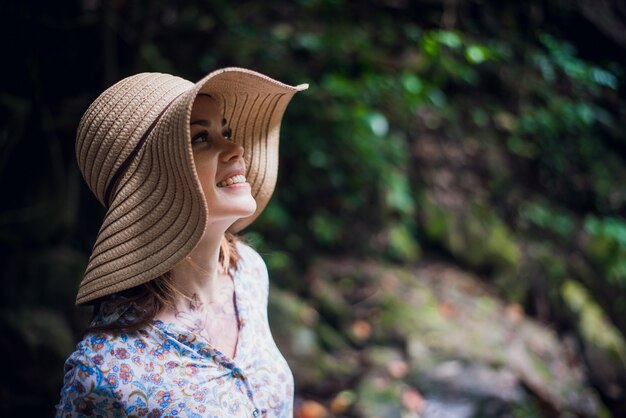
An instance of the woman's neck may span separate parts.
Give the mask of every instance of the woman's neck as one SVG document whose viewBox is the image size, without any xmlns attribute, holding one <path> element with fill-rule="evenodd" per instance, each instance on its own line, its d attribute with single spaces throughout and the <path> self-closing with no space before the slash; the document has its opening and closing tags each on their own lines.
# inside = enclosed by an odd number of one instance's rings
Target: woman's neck
<svg viewBox="0 0 626 418">
<path fill-rule="evenodd" d="M 224 284 L 224 279 L 227 273 L 223 271 L 219 258 L 220 248 L 224 231 L 216 231 L 211 228 L 207 227 L 203 236 L 193 251 L 171 270 L 174 286 L 182 293 L 175 299 L 175 306 L 180 307 L 188 305 L 191 299 L 205 304 L 209 304 L 218 299 Z"/>
</svg>

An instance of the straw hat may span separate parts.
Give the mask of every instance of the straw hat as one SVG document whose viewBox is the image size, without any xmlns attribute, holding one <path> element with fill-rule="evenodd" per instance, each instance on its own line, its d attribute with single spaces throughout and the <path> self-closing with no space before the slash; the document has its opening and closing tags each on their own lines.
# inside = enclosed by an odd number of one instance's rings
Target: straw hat
<svg viewBox="0 0 626 418">
<path fill-rule="evenodd" d="M 143 73 L 123 79 L 102 93 L 91 105 L 81 119 L 77 133 L 76 152 L 79 167 L 89 187 L 107 210 L 96 240 L 84 277 L 79 287 L 76 303 L 80 304 L 145 283 L 167 272 L 193 250 L 203 234 L 209 214 L 194 165 L 189 128 L 191 110 L 197 93 L 209 94 L 220 101 L 224 116 L 229 122 L 235 142 L 243 146 L 247 171 L 246 176 L 257 204 L 257 210 L 252 216 L 238 220 L 229 230 L 236 232 L 250 224 L 266 206 L 275 187 L 278 165 L 279 128 L 284 112 L 294 93 L 309 87 L 305 85 L 292 87 L 255 72 L 239 68 L 225 68 L 211 73 L 195 84 L 175 76 L 157 73 Z"/>
</svg>

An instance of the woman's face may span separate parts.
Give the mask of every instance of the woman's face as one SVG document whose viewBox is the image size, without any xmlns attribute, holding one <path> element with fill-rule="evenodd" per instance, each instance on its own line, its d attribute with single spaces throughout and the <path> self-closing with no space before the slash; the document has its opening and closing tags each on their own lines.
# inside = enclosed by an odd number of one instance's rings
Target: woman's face
<svg viewBox="0 0 626 418">
<path fill-rule="evenodd" d="M 190 130 L 193 155 L 197 173 L 209 210 L 209 223 L 220 222 L 230 222 L 229 226 L 240 218 L 252 215 L 256 209 L 256 202 L 251 194 L 251 188 L 245 177 L 245 163 L 243 159 L 243 147 L 234 143 L 231 137 L 231 131 L 226 120 L 222 116 L 217 102 L 212 97 L 205 95 L 197 95 L 191 113 Z"/>
</svg>

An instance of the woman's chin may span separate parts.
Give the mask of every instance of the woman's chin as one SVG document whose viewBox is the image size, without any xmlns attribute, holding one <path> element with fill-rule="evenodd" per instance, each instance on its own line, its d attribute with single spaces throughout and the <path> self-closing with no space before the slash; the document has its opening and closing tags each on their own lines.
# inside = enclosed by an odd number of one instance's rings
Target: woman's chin
<svg viewBox="0 0 626 418">
<path fill-rule="evenodd" d="M 240 201 L 238 202 L 237 209 L 242 215 L 238 218 L 245 218 L 253 215 L 257 208 L 257 204 L 255 200 L 249 192 L 247 195 L 241 197 Z"/>
<path fill-rule="evenodd" d="M 251 216 L 256 212 L 257 206 L 256 202 L 253 197 L 252 199 L 252 203 L 250 205 L 248 209 L 248 213 L 244 216 L 240 217 L 242 218 L 245 218 Z"/>
<path fill-rule="evenodd" d="M 246 218 L 253 215 L 257 208 L 256 202 L 252 196 L 248 195 L 239 199 L 234 199 L 230 201 L 228 206 L 223 206 L 217 207 L 213 205 L 209 204 L 209 218 L 214 220 L 223 219 L 231 219 L 233 223 L 243 218 Z"/>
</svg>

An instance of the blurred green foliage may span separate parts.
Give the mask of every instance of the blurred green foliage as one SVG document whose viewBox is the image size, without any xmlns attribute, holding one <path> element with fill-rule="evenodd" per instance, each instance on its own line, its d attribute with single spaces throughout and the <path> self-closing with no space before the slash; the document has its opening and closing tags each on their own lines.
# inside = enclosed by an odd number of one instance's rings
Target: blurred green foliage
<svg viewBox="0 0 626 418">
<path fill-rule="evenodd" d="M 587 291 L 579 284 L 574 281 L 569 280 L 564 283 L 562 289 L 563 296 L 569 308 L 579 316 L 579 322 L 580 332 L 586 336 L 587 340 L 607 351 L 626 368 L 626 342 L 623 336 L 607 319 L 603 312 L 602 308 L 595 303 Z"/>
<path fill-rule="evenodd" d="M 604 277 L 611 283 L 626 290 L 626 223 L 623 219 L 613 217 L 597 218 L 590 215 L 585 221 L 584 226 L 589 235 L 589 241 L 587 248 L 590 258 L 594 261 Z M 620 300 L 621 306 L 625 308 L 626 301 Z"/>
</svg>

